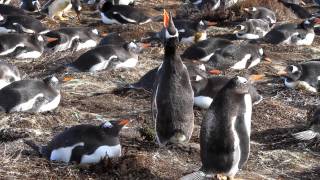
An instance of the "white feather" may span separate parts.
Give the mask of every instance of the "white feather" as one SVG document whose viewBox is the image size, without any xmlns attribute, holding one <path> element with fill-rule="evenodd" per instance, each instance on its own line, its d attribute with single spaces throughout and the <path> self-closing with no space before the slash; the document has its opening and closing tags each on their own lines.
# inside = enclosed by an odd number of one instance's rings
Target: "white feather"
<svg viewBox="0 0 320 180">
<path fill-rule="evenodd" d="M 108 146 L 106 145 L 98 147 L 92 154 L 88 155 L 83 155 L 81 159 L 81 163 L 97 163 L 99 162 L 106 157 L 111 157 L 109 158 L 116 157 L 120 157 L 121 155 L 121 144 L 113 146 Z"/>
<path fill-rule="evenodd" d="M 51 152 L 50 159 L 52 161 L 61 161 L 67 163 L 69 162 L 72 154 L 72 151 L 75 147 L 80 146 L 84 146 L 84 143 L 82 142 L 78 142 L 80 143 L 77 143 L 71 146 L 66 147 L 62 147 L 54 150 Z"/>
</svg>

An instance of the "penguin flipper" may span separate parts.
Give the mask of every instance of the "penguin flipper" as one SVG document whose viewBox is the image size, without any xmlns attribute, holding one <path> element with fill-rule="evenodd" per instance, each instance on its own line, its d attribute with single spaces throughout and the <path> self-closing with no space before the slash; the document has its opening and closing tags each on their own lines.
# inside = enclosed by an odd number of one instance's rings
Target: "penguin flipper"
<svg viewBox="0 0 320 180">
<path fill-rule="evenodd" d="M 212 179 L 212 177 L 208 177 L 201 171 L 197 171 L 195 172 L 194 172 L 190 174 L 184 176 L 179 179 L 180 180 L 207 180 Z"/>
<path fill-rule="evenodd" d="M 307 131 L 303 131 L 298 133 L 293 134 L 294 137 L 299 140 L 310 140 L 316 137 L 316 136 L 320 136 L 319 135 L 318 133 L 311 130 L 305 130 Z"/>
</svg>

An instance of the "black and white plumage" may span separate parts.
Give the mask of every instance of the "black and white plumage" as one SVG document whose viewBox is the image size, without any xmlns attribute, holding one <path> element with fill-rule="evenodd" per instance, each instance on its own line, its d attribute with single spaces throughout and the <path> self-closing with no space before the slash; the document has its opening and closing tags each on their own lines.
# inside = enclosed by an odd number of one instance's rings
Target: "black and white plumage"
<svg viewBox="0 0 320 180">
<path fill-rule="evenodd" d="M 263 7 L 251 7 L 249 8 L 245 8 L 244 10 L 249 13 L 249 19 L 261 19 L 267 21 L 270 25 L 275 24 L 277 20 L 276 17 L 275 13 L 271 10 L 267 8 Z"/>
<path fill-rule="evenodd" d="M 0 110 L 8 113 L 11 112 L 44 112 L 54 110 L 59 105 L 61 96 L 60 95 L 59 80 L 55 77 L 49 77 L 42 80 L 24 80 L 16 81 L 5 87 L 0 90 L 0 96 L 1 100 L 0 105 Z"/>
<path fill-rule="evenodd" d="M 217 50 L 225 47 L 231 44 L 232 44 L 232 42 L 228 40 L 224 39 L 214 38 L 210 38 L 196 43 L 192 45 L 185 50 L 181 56 L 182 59 L 185 60 L 197 60 L 206 62 L 207 61 L 213 56 L 216 51 Z"/>
<path fill-rule="evenodd" d="M 308 19 L 307 19 L 302 22 L 298 24 L 292 23 L 288 23 L 276 26 L 268 33 L 265 36 L 262 40 L 267 43 L 275 44 L 294 45 L 311 45 L 315 37 L 314 28 L 315 26 L 320 24 L 320 19 L 318 18 L 313 17 Z"/>
<path fill-rule="evenodd" d="M 210 11 L 214 11 L 218 9 L 219 8 L 221 4 L 221 0 L 190 0 L 191 3 L 198 8 L 202 10 L 206 10 L 209 9 Z"/>
<path fill-rule="evenodd" d="M 320 82 L 320 70 L 319 72 L 320 65 L 320 61 L 309 61 L 300 64 L 287 66 L 285 70 L 279 72 L 279 75 L 282 75 L 284 78 L 284 82 L 286 87 L 291 88 L 299 88 L 304 89 L 311 92 L 318 92 L 320 85 L 319 80 Z"/>
<path fill-rule="evenodd" d="M 48 31 L 48 30 L 39 20 L 34 18 L 30 16 L 24 15 L 3 15 L 5 16 L 0 15 L 0 31 L 1 33 L 20 32 L 18 33 L 42 34 Z"/>
<path fill-rule="evenodd" d="M 44 48 L 44 39 L 41 35 L 33 34 L 32 35 L 26 34 L 8 33 L 10 34 L 0 34 L 0 56 L 8 56 L 13 57 L 18 59 L 22 59 L 33 58 L 33 59 L 38 58 L 42 55 Z"/>
<path fill-rule="evenodd" d="M 249 39 L 249 40 L 262 38 L 263 37 L 270 31 L 269 23 L 267 21 L 260 19 L 250 19 L 236 26 L 236 29 L 235 34 L 236 32 L 236 37 L 240 39 Z"/>
<path fill-rule="evenodd" d="M 111 33 L 101 39 L 98 45 L 100 46 L 107 45 L 111 45 L 122 46 L 127 43 L 127 41 L 117 33 Z"/>
<path fill-rule="evenodd" d="M 256 44 L 248 43 L 244 43 L 237 45 L 238 44 L 233 44 L 226 46 L 226 47 L 216 51 L 214 55 L 212 56 L 208 62 L 208 65 L 213 68 L 221 70 L 229 69 L 229 68 L 237 70 L 245 69 L 249 69 L 255 66 L 260 63 L 261 60 L 265 57 L 263 49 Z"/>
<path fill-rule="evenodd" d="M 231 79 L 217 95 L 214 101 L 211 105 L 205 117 L 202 122 L 200 136 L 200 155 L 202 163 L 202 166 L 200 170 L 184 177 L 181 179 L 200 179 L 198 180 L 206 179 L 206 176 L 223 175 L 227 176 L 227 179 L 233 179 L 234 177 L 248 159 L 250 150 L 250 142 L 251 124 L 252 106 L 251 97 L 249 93 L 249 87 L 246 79 L 242 77 L 236 77 Z"/>
<path fill-rule="evenodd" d="M 6 86 L 12 83 L 12 82 L 21 80 L 20 74 L 18 68 L 10 64 L 6 63 L 2 61 L 0 61 L 0 89 L 1 89 Z"/>
<path fill-rule="evenodd" d="M 158 70 L 153 92 L 152 108 L 153 118 L 155 122 L 155 128 L 157 141 L 160 146 L 165 145 L 168 143 L 185 143 L 190 140 L 193 130 L 194 123 L 193 104 L 194 102 L 192 89 L 188 71 L 176 51 L 179 33 L 178 32 L 174 25 L 171 14 L 168 17 L 165 12 L 164 19 L 164 26 L 166 27 L 165 51 L 163 63 Z"/>
<path fill-rule="evenodd" d="M 2 4 L 0 4 L 0 13 L 2 16 L 5 15 L 29 15 L 22 9 L 18 8 L 14 6 Z"/>
<path fill-rule="evenodd" d="M 310 140 L 316 138 L 320 138 L 320 111 L 319 107 L 317 107 L 310 120 L 311 121 L 309 125 L 309 129 L 308 130 L 293 134 L 293 135 L 296 139 L 303 140 Z"/>
<path fill-rule="evenodd" d="M 298 17 L 302 19 L 304 19 L 312 17 L 311 13 L 307 11 L 304 7 L 301 6 L 299 1 L 291 0 L 281 0 L 281 1 L 287 8 L 291 9 L 292 12 Z"/>
<path fill-rule="evenodd" d="M 92 48 L 96 46 L 97 45 L 100 38 L 98 30 L 96 28 L 82 27 L 66 27 L 54 30 L 53 30 L 45 34 L 45 36 L 52 38 L 56 38 L 56 40 L 48 43 L 46 47 L 53 48 L 55 52 L 64 51 L 70 49 L 77 51 L 84 49 Z"/>
<path fill-rule="evenodd" d="M 108 24 L 129 24 L 127 23 L 134 24 L 144 24 L 152 21 L 158 17 L 150 17 L 145 14 L 142 10 L 138 9 L 135 8 L 128 5 L 113 5 L 112 2 L 108 1 L 103 4 L 101 9 L 100 10 L 101 19 L 103 23 Z"/>
<path fill-rule="evenodd" d="M 74 162 L 82 164 L 98 163 L 105 159 L 109 158 L 120 157 L 121 155 L 121 146 L 120 142 L 119 133 L 124 126 L 130 121 L 126 119 L 120 120 L 111 120 L 104 123 L 98 126 L 89 124 L 78 125 L 68 128 L 59 134 L 54 137 L 46 146 L 39 146 L 35 144 L 31 141 L 25 141 L 25 143 L 32 147 L 32 148 L 51 161 L 58 161 L 68 163 Z"/>
<path fill-rule="evenodd" d="M 81 9 L 82 9 L 80 0 L 48 0 L 46 4 L 45 3 L 41 9 L 42 12 L 47 12 L 49 17 L 49 18 L 53 19 L 58 16 L 59 20 L 65 20 L 67 19 L 63 17 L 64 14 L 68 12 L 72 9 L 74 10 L 77 16 L 78 20 L 80 19 L 80 13 Z"/>
<path fill-rule="evenodd" d="M 79 71 L 86 71 L 93 72 L 108 69 L 132 68 L 135 67 L 138 61 L 138 54 L 142 49 L 135 43 L 131 42 L 126 44 L 122 47 L 123 46 L 115 46 L 109 45 L 99 46 L 82 54 L 79 58 L 67 66 L 72 70 Z"/>
<path fill-rule="evenodd" d="M 31 12 L 40 11 L 41 9 L 41 5 L 38 0 L 21 0 L 20 7 L 21 8 L 27 11 Z"/>
</svg>

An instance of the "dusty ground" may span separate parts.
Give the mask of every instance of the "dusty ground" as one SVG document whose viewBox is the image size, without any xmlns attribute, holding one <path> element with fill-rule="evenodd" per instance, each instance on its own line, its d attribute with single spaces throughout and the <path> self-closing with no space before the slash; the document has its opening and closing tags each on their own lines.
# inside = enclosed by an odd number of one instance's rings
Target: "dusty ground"
<svg viewBox="0 0 320 180">
<path fill-rule="evenodd" d="M 201 164 L 199 156 L 199 129 L 204 112 L 195 109 L 196 124 L 192 140 L 189 146 L 158 148 L 152 138 L 153 125 L 150 107 L 150 94 L 143 92 L 132 92 L 120 95 L 113 94 L 112 90 L 125 84 L 134 82 L 149 70 L 159 65 L 162 60 L 163 52 L 161 48 L 151 48 L 141 54 L 139 64 L 135 69 L 122 71 L 104 71 L 93 74 L 87 73 L 76 73 L 69 75 L 76 79 L 60 85 L 63 97 L 60 105 L 54 112 L 35 114 L 30 113 L 0 114 L 0 179 L 122 179 L 176 179 L 199 168 Z M 256 83 L 256 87 L 265 98 L 259 105 L 255 106 L 252 119 L 252 131 L 251 152 L 249 160 L 244 168 L 237 176 L 243 179 L 320 179 L 320 146 L 318 141 L 306 142 L 301 142 L 294 140 L 291 134 L 307 128 L 307 112 L 312 105 L 319 104 L 319 98 L 317 94 L 308 93 L 298 90 L 290 90 L 285 88 L 280 78 L 274 75 L 278 70 L 289 64 L 312 59 L 320 57 L 320 37 L 317 36 L 314 45 L 300 48 L 263 45 L 266 52 L 273 60 L 272 64 L 261 64 L 254 68 L 250 73 L 263 73 L 267 75 L 265 80 Z M 66 127 L 84 123 L 99 124 L 105 119 L 117 119 L 120 118 L 129 118 L 133 121 L 122 131 L 121 136 L 123 148 L 123 157 L 112 161 L 112 164 L 103 163 L 87 167 L 50 162 L 40 157 L 22 142 L 24 138 L 32 139 L 40 144 L 44 144 Z M 79 56 L 83 51 L 73 54 L 67 52 L 54 54 L 47 52 L 40 59 L 25 61 L 10 59 L 4 59 L 14 64 L 25 74 L 25 78 L 41 78 L 54 72 L 57 67 Z M 98 27 L 100 31 L 107 32 L 117 31 L 131 40 L 140 38 L 145 31 L 158 30 L 162 27 L 160 23 L 152 23 L 141 26 L 130 25 L 123 27 L 115 25 L 110 27 L 100 23 L 98 15 L 90 11 L 90 7 L 86 7 L 81 24 Z M 137 7 L 141 7 L 153 15 L 162 13 L 151 8 L 162 4 L 159 0 L 144 1 L 137 0 Z M 225 34 L 230 31 L 230 27 L 213 27 L 209 29 L 211 36 Z M 51 27 L 59 26 L 59 24 L 49 23 L 45 18 L 44 23 Z M 71 20 L 60 25 L 62 26 L 71 26 L 75 24 Z M 169 1 L 170 7 L 174 8 L 178 2 Z M 58 73 L 57 76 L 61 79 L 65 74 Z M 244 72 L 234 72 L 227 75 L 240 73 Z M 181 47 L 181 51 L 185 48 Z"/>
</svg>

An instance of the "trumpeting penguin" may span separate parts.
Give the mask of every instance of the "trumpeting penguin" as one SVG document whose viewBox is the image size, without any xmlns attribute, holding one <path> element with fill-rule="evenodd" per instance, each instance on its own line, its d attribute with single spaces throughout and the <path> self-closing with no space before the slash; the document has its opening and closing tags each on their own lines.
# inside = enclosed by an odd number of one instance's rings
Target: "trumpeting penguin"
<svg viewBox="0 0 320 180">
<path fill-rule="evenodd" d="M 276 26 L 264 36 L 261 40 L 264 42 L 272 44 L 294 45 L 311 45 L 315 37 L 314 28 L 314 27 L 318 27 L 320 23 L 320 18 L 312 17 L 313 18 L 309 18 L 298 24 L 294 23 L 288 23 Z"/>
<path fill-rule="evenodd" d="M 113 5 L 111 1 L 106 1 L 102 6 L 100 9 L 100 13 L 102 22 L 105 24 L 139 24 L 139 25 L 147 23 L 152 21 L 156 21 L 160 18 L 159 16 L 155 17 L 150 17 L 144 14 L 143 11 L 127 5 Z"/>
<path fill-rule="evenodd" d="M 60 95 L 60 91 L 59 82 L 56 77 L 52 76 L 53 77 L 48 77 L 42 80 L 24 80 L 16 81 L 5 87 L 0 90 L 0 99 L 1 97 L 0 106 L 0 110 L 8 113 L 11 112 L 42 112 L 51 111 L 55 109 L 59 105 L 61 96 Z"/>
<path fill-rule="evenodd" d="M 106 69 L 118 69 L 122 68 L 126 69 L 135 67 L 138 61 L 138 53 L 142 52 L 142 47 L 135 43 L 131 42 L 126 44 L 123 46 L 115 46 L 109 45 L 99 46 L 82 54 L 79 58 L 67 66 L 68 70 L 77 71 L 85 71 L 94 72 Z"/>
<path fill-rule="evenodd" d="M 210 38 L 196 43 L 192 45 L 185 50 L 181 56 L 181 57 L 184 61 L 187 60 L 197 60 L 201 61 L 206 62 L 213 56 L 216 51 L 217 50 L 225 47 L 233 43 L 229 40 L 217 38 Z"/>
<path fill-rule="evenodd" d="M 30 16 L 24 15 L 3 15 L 3 17 L 0 13 L 0 33 L 5 33 L 16 32 L 23 33 L 38 34 L 42 34 L 47 32 L 48 30 L 39 20 L 34 18 Z"/>
<path fill-rule="evenodd" d="M 3 15 L 29 15 L 22 9 L 18 8 L 14 6 L 2 4 L 0 4 L 0 14 Z"/>
<path fill-rule="evenodd" d="M 75 162 L 81 164 L 98 163 L 105 159 L 110 158 L 121 157 L 121 147 L 119 135 L 121 129 L 130 121 L 126 119 L 120 120 L 111 120 L 104 123 L 98 126 L 89 124 L 78 125 L 68 128 L 59 134 L 54 137 L 46 146 L 37 146 L 34 142 L 30 141 L 25 141 L 25 143 L 35 150 L 41 155 L 45 157 L 51 161 L 58 161 L 68 163 Z"/>
<path fill-rule="evenodd" d="M 276 17 L 275 12 L 267 8 L 263 7 L 249 7 L 251 8 L 247 8 L 243 9 L 249 14 L 249 19 L 261 19 L 266 21 L 270 24 L 268 25 L 272 25 L 276 23 Z"/>
<path fill-rule="evenodd" d="M 164 59 L 158 70 L 153 92 L 152 107 L 153 119 L 155 123 L 156 138 L 159 145 L 162 146 L 168 143 L 185 143 L 190 140 L 193 130 L 194 123 L 193 104 L 194 103 L 193 92 L 187 68 L 182 61 L 176 50 L 178 43 L 178 38 L 179 34 L 177 29 L 175 27 L 171 14 L 169 16 L 164 9 L 164 27 L 166 28 L 165 35 L 165 50 Z"/>
<path fill-rule="evenodd" d="M 24 34 L 11 33 L 7 34 L 0 34 L 0 56 L 8 56 L 13 57 L 19 59 L 24 59 L 31 58 L 35 59 L 40 57 L 42 55 L 44 48 L 44 39 L 41 35 L 35 34 Z"/>
<path fill-rule="evenodd" d="M 240 44 L 233 44 L 226 46 L 226 47 L 216 51 L 214 55 L 209 59 L 208 64 L 211 67 L 218 70 L 223 70 L 231 68 L 232 69 L 238 70 L 245 69 L 249 69 L 259 64 L 262 59 L 267 61 L 271 61 L 264 53 L 263 49 L 256 44 L 248 43 L 244 43 Z"/>
<path fill-rule="evenodd" d="M 200 154 L 202 165 L 199 171 L 192 173 L 180 179 L 186 180 L 197 179 L 197 180 L 208 179 L 206 177 L 223 175 L 227 177 L 228 180 L 232 180 L 237 173 L 243 166 L 246 162 L 249 156 L 250 148 L 251 119 L 252 111 L 252 106 L 251 97 L 249 93 L 249 85 L 247 80 L 242 77 L 233 77 L 219 92 L 210 107 L 202 122 L 200 134 Z"/>
<path fill-rule="evenodd" d="M 47 12 L 49 16 L 49 18 L 53 19 L 57 16 L 59 20 L 68 20 L 62 16 L 72 9 L 74 10 L 77 16 L 78 20 L 80 20 L 80 13 L 81 9 L 82 9 L 80 0 L 48 0 L 48 1 L 41 9 L 41 11 Z"/>
<path fill-rule="evenodd" d="M 316 138 L 320 138 L 320 110 L 318 107 L 313 114 L 313 116 L 311 118 L 311 122 L 308 130 L 293 134 L 293 135 L 296 139 L 303 140 L 310 140 Z"/>
<path fill-rule="evenodd" d="M 304 89 L 311 92 L 318 92 L 320 85 L 319 80 L 320 82 L 320 74 L 319 70 L 320 66 L 320 61 L 319 61 L 313 60 L 315 61 L 308 61 L 300 64 L 287 66 L 285 70 L 283 71 L 278 72 L 278 74 L 284 77 L 284 82 L 286 87 L 291 88 L 297 88 Z"/>
<path fill-rule="evenodd" d="M 30 12 L 40 11 L 41 9 L 41 5 L 38 0 L 21 0 L 20 7 L 20 8 Z"/>
<path fill-rule="evenodd" d="M 250 19 L 236 26 L 236 30 L 233 32 L 235 33 L 237 38 L 242 39 L 249 39 L 249 40 L 262 38 L 263 37 L 270 31 L 269 23 L 263 20 L 259 19 Z"/>
<path fill-rule="evenodd" d="M 77 51 L 84 49 L 95 47 L 98 43 L 98 41 L 100 38 L 98 30 L 96 28 L 82 27 L 64 27 L 59 29 L 58 29 L 47 32 L 44 36 L 49 37 L 56 40 L 53 40 L 47 44 L 48 49 L 49 48 L 53 48 L 55 53 L 56 52 L 63 51 L 67 50 L 71 48 Z"/>
<path fill-rule="evenodd" d="M 0 61 L 0 89 L 1 89 L 6 86 L 12 83 L 12 82 L 21 80 L 20 74 L 18 68 L 14 66 L 9 64 L 2 61 Z"/>
</svg>

